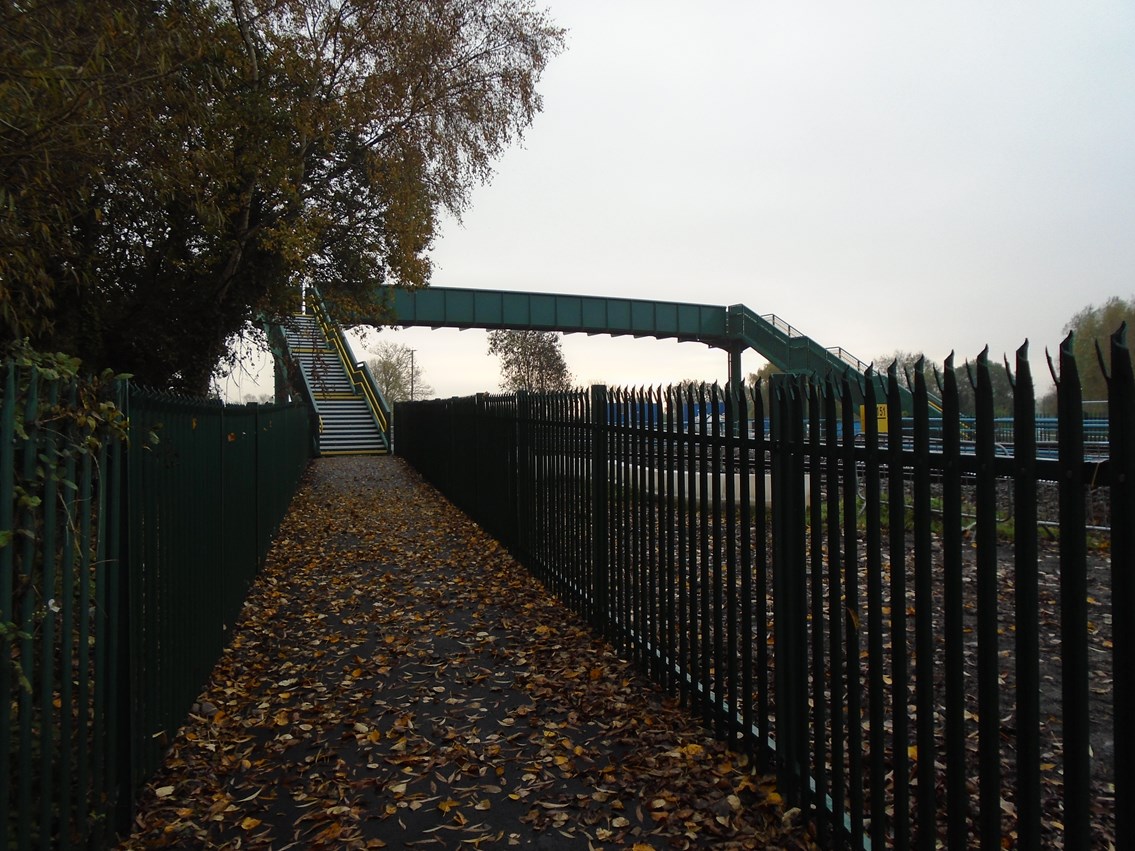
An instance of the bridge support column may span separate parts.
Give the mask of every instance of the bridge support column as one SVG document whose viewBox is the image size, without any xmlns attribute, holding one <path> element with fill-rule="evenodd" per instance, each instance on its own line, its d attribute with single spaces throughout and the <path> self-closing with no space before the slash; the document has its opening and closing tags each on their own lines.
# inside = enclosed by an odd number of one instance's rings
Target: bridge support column
<svg viewBox="0 0 1135 851">
<path fill-rule="evenodd" d="M 742 373 L 741 357 L 742 351 L 741 347 L 728 350 L 729 364 L 729 388 L 735 395 L 739 388 L 743 386 L 744 382 L 744 377 Z"/>
</svg>

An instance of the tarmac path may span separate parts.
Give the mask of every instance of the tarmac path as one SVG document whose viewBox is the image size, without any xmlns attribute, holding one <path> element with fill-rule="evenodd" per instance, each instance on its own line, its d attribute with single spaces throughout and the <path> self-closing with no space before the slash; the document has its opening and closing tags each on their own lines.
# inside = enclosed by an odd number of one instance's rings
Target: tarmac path
<svg viewBox="0 0 1135 851">
<path fill-rule="evenodd" d="M 753 773 L 744 757 L 730 752 L 673 700 L 619 657 L 490 538 L 396 457 L 337 457 L 313 461 L 242 612 L 234 636 L 158 773 L 141 793 L 135 831 L 120 849 L 461 848 L 613 849 L 720 848 L 812 848 L 809 829 L 784 810 L 772 778 Z"/>
</svg>

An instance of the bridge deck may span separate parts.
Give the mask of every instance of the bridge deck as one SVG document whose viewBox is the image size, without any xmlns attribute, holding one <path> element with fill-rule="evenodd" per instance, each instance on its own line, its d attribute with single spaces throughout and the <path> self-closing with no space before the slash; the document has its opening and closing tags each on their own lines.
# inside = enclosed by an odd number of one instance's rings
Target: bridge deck
<svg viewBox="0 0 1135 851">
<path fill-rule="evenodd" d="M 868 366 L 841 348 L 825 348 L 774 315 L 760 315 L 743 305 L 722 306 L 587 295 L 461 289 L 432 287 L 416 290 L 384 288 L 378 297 L 383 310 L 361 320 L 378 325 L 388 324 L 441 328 L 526 329 L 609 335 L 666 338 L 700 342 L 731 352 L 731 380 L 740 380 L 740 352 L 751 347 L 783 371 L 823 375 L 831 371 L 840 373 L 849 367 L 861 371 Z"/>
</svg>

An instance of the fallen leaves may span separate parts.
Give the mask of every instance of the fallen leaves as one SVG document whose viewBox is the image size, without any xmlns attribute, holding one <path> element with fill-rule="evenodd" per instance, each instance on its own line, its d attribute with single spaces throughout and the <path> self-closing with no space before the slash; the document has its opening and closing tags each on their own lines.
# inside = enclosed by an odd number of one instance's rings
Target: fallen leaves
<svg viewBox="0 0 1135 851">
<path fill-rule="evenodd" d="M 215 707 L 214 715 L 194 714 L 177 738 L 123 849 L 159 847 L 228 848 L 522 847 L 536 834 L 551 833 L 566 847 L 605 849 L 810 847 L 808 829 L 783 820 L 782 803 L 769 778 L 753 776 L 743 755 L 731 754 L 544 591 L 506 552 L 393 458 L 333 458 L 315 462 L 280 532 L 266 567 L 249 597 L 241 624 L 198 703 Z"/>
</svg>

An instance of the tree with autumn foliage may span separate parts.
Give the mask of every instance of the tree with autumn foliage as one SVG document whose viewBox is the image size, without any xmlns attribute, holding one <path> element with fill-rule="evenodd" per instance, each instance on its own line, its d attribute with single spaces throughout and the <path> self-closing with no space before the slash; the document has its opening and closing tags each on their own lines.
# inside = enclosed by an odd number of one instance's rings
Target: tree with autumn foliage
<svg viewBox="0 0 1135 851">
<path fill-rule="evenodd" d="M 501 389 L 505 392 L 517 392 L 550 393 L 570 390 L 572 386 L 572 376 L 567 366 L 561 347 L 561 335 L 548 331 L 524 330 L 497 330 L 489 333 L 489 354 L 499 356 L 501 363 Z"/>
<path fill-rule="evenodd" d="M 279 318 L 297 309 L 301 283 L 316 282 L 331 309 L 346 323 L 371 306 L 378 283 L 423 287 L 430 279 L 429 251 L 441 210 L 460 215 L 473 188 L 489 178 L 493 162 L 522 135 L 542 105 L 535 87 L 548 60 L 562 48 L 564 34 L 526 0 L 251 0 L 163 2 L 159 0 L 30 0 L 0 6 L 0 345 L 27 337 L 35 348 L 78 355 L 91 367 L 114 366 L 149 384 L 203 392 L 235 335 L 260 316 Z"/>
</svg>

